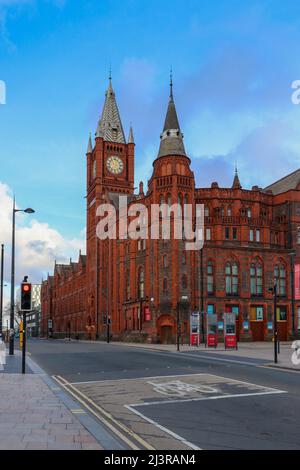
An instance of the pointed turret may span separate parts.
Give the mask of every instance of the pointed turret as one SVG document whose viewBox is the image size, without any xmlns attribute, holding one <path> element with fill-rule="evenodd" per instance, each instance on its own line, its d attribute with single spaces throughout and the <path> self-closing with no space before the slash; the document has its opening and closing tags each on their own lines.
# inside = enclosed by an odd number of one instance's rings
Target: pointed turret
<svg viewBox="0 0 300 470">
<path fill-rule="evenodd" d="M 92 153 L 93 149 L 91 134 L 90 132 L 89 138 L 87 151 L 87 155 Z"/>
<path fill-rule="evenodd" d="M 170 155 L 177 155 L 186 156 L 183 140 L 183 135 L 181 131 L 176 110 L 175 104 L 173 96 L 173 85 L 172 76 L 171 74 L 170 89 L 170 96 L 163 132 L 160 137 L 161 141 L 158 156 L 159 157 Z"/>
<path fill-rule="evenodd" d="M 233 182 L 232 189 L 241 189 L 242 187 L 242 186 L 239 179 L 237 167 L 235 169 L 235 174 Z"/>
<path fill-rule="evenodd" d="M 132 125 L 130 125 L 130 127 L 128 139 L 128 144 L 132 144 L 136 143 L 134 141 L 134 137 Z"/>
<path fill-rule="evenodd" d="M 126 144 L 125 137 L 119 113 L 118 107 L 116 101 L 114 90 L 113 91 L 111 76 L 109 78 L 109 85 L 106 94 L 105 102 L 100 120 L 99 120 L 96 132 L 96 138 L 99 137 L 103 138 L 105 141 L 109 141 Z"/>
</svg>

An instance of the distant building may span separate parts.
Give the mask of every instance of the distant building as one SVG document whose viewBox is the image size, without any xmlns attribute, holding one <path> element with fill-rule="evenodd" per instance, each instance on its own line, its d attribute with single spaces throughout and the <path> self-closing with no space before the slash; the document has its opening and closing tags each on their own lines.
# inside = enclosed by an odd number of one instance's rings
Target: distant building
<svg viewBox="0 0 300 470">
<path fill-rule="evenodd" d="M 115 339 L 160 342 L 173 342 L 177 329 L 176 314 L 179 307 L 183 335 L 188 338 L 190 312 L 200 311 L 204 319 L 215 312 L 218 316 L 221 335 L 224 312 L 235 314 L 238 338 L 246 341 L 271 340 L 273 332 L 273 295 L 270 291 L 276 278 L 278 285 L 277 317 L 280 338 L 285 341 L 300 329 L 300 287 L 299 282 L 300 246 L 300 169 L 264 189 L 255 186 L 250 190 L 243 189 L 236 169 L 231 188 L 222 188 L 214 181 L 209 188 L 197 188 L 189 157 L 186 153 L 174 102 L 172 87 L 158 154 L 153 162 L 153 172 L 145 192 L 141 183 L 138 194 L 134 194 L 134 170 L 135 146 L 132 128 L 126 141 L 112 85 L 110 81 L 103 110 L 96 132 L 95 145 L 90 136 L 87 152 L 87 256 L 80 255 L 78 262 L 66 265 L 56 264 L 53 275 L 42 284 L 42 335 L 52 334 L 62 336 L 70 334 L 88 338 L 106 337 L 106 318 L 111 318 L 111 332 Z M 117 205 L 118 195 L 127 195 L 131 203 L 138 201 L 148 207 L 153 203 L 203 204 L 205 208 L 205 243 L 202 251 L 185 251 L 184 240 L 98 240 L 96 236 L 96 209 L 104 200 Z"/>
</svg>

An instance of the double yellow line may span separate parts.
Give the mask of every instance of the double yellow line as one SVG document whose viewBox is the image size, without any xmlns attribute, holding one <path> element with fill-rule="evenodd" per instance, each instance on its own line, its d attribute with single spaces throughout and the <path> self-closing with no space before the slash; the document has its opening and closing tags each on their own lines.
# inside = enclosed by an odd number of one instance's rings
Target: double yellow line
<svg viewBox="0 0 300 470">
<path fill-rule="evenodd" d="M 139 450 L 143 449 L 150 450 L 156 450 L 142 438 L 116 419 L 108 412 L 92 400 L 90 398 L 61 376 L 56 375 L 52 376 L 55 381 L 69 393 L 91 413 L 109 429 L 130 448 L 134 450 Z"/>
</svg>

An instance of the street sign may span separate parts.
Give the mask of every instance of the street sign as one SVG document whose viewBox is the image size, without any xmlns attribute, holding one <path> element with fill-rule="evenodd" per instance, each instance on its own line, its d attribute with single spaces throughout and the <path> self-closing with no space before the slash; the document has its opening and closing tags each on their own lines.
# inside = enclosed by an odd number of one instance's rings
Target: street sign
<svg viewBox="0 0 300 470">
<path fill-rule="evenodd" d="M 199 312 L 195 311 L 197 312 L 192 312 L 190 316 L 190 345 L 199 346 L 200 342 L 200 316 Z"/>
</svg>

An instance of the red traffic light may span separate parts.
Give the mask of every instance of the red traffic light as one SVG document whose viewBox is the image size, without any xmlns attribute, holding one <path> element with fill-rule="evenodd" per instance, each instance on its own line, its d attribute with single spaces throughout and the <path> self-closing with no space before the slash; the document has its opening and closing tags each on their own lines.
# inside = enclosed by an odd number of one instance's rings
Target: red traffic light
<svg viewBox="0 0 300 470">
<path fill-rule="evenodd" d="M 29 284 L 23 284 L 22 287 L 23 292 L 29 292 L 31 289 L 31 285 Z"/>
</svg>

